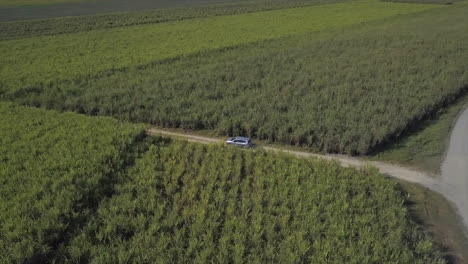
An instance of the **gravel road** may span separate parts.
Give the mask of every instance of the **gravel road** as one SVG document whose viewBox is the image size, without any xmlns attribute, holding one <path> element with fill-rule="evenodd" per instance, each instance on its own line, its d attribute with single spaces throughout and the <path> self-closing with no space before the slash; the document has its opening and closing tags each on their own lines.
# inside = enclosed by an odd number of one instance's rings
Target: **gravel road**
<svg viewBox="0 0 468 264">
<path fill-rule="evenodd" d="M 458 209 L 459 213 L 463 220 L 465 226 L 468 230 L 468 107 L 460 116 L 456 123 L 455 127 L 453 129 L 447 154 L 442 166 L 441 185 L 443 188 L 441 192 L 450 200 L 455 204 Z"/>
</svg>

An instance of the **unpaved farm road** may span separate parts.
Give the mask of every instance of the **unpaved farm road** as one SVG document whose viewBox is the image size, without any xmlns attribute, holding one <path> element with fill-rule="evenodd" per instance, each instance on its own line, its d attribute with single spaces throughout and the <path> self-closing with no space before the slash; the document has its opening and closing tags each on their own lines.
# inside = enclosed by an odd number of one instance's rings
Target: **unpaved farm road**
<svg viewBox="0 0 468 264">
<path fill-rule="evenodd" d="M 450 142 L 446 157 L 441 169 L 442 175 L 440 180 L 442 184 L 441 187 L 442 188 L 441 193 L 443 194 L 457 206 L 459 213 L 463 220 L 465 226 L 468 230 L 468 107 L 460 116 L 456 123 L 451 135 Z"/>
<path fill-rule="evenodd" d="M 418 170 L 406 167 L 380 162 L 351 157 L 343 155 L 319 154 L 307 152 L 288 150 L 276 147 L 262 147 L 267 151 L 288 153 L 300 157 L 312 157 L 327 160 L 334 160 L 347 167 L 354 167 L 373 166 L 377 168 L 384 174 L 410 182 L 417 183 L 441 194 L 456 205 L 459 214 L 463 219 L 466 231 L 468 228 L 468 109 L 466 109 L 459 119 L 452 133 L 450 144 L 446 159 L 442 168 L 442 177 L 438 178 Z M 147 129 L 148 134 L 169 136 L 174 137 L 183 138 L 191 142 L 210 144 L 223 143 L 223 141 L 215 138 L 200 136 L 168 131 L 155 128 Z"/>
</svg>

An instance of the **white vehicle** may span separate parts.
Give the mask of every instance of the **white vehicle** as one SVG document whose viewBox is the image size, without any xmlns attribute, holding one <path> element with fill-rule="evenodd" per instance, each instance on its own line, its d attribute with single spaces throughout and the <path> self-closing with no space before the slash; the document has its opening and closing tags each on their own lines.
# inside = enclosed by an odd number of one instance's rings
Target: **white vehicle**
<svg viewBox="0 0 468 264">
<path fill-rule="evenodd" d="M 253 147 L 251 139 L 246 137 L 231 137 L 226 140 L 225 145 L 232 145 L 247 148 Z"/>
</svg>

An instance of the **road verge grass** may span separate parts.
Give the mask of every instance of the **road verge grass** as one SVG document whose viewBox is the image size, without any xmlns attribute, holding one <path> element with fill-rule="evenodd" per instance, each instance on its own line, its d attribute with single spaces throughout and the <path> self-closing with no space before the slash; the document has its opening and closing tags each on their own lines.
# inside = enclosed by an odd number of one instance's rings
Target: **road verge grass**
<svg viewBox="0 0 468 264">
<path fill-rule="evenodd" d="M 463 264 L 468 262 L 468 239 L 465 235 L 466 231 L 459 216 L 458 216 L 454 205 L 441 195 L 417 184 L 409 183 L 401 180 L 397 180 L 402 191 L 406 194 L 407 198 L 406 205 L 413 220 L 425 228 L 425 230 L 431 234 L 435 241 L 447 256 L 449 263 L 458 264 Z"/>
</svg>

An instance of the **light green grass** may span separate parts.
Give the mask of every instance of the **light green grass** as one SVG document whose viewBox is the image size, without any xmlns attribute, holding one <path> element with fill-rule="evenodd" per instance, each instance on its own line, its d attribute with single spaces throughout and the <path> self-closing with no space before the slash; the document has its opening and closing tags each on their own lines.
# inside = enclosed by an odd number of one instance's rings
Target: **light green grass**
<svg viewBox="0 0 468 264">
<path fill-rule="evenodd" d="M 278 10 L 237 15 L 188 20 L 155 25 L 149 25 L 78 33 L 74 34 L 7 41 L 0 42 L 1 61 L 0 78 L 8 89 L 59 79 L 69 79 L 110 69 L 150 63 L 156 61 L 200 52 L 205 50 L 216 49 L 303 33 L 331 29 L 386 17 L 415 12 L 438 7 L 431 5 L 386 3 L 366 0 L 348 3 Z"/>
</svg>

